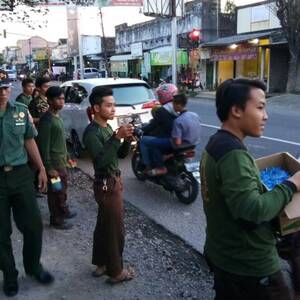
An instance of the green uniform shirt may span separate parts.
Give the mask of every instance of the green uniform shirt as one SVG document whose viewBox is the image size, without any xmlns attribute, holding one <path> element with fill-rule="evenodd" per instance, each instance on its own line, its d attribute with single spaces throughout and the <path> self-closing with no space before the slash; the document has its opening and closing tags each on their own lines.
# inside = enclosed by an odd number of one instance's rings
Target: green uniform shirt
<svg viewBox="0 0 300 300">
<path fill-rule="evenodd" d="M 204 252 L 214 265 L 221 269 L 233 274 L 258 277 L 270 275 L 280 269 L 279 260 L 275 244 L 273 228 L 271 222 L 291 199 L 296 189 L 292 183 L 288 181 L 275 187 L 272 191 L 266 192 L 261 184 L 259 171 L 254 160 L 240 140 L 226 130 L 221 130 L 211 137 L 202 156 L 201 163 L 201 183 L 202 195 L 207 222 L 205 247 Z"/>
<path fill-rule="evenodd" d="M 27 154 L 26 150 L 24 146 L 24 140 L 30 139 L 36 137 L 36 131 L 33 125 L 29 120 L 28 115 L 28 110 L 24 104 L 18 103 L 12 103 L 8 102 L 6 111 L 0 118 L 0 166 L 15 166 L 22 165 L 27 163 Z"/>
<path fill-rule="evenodd" d="M 34 98 L 30 103 L 28 107 L 31 114 L 33 118 L 41 118 L 41 116 L 45 113 L 42 111 L 49 108 L 49 106 L 46 99 L 45 99 L 40 96 Z"/>
<path fill-rule="evenodd" d="M 83 142 L 85 146 L 89 152 L 92 158 L 95 172 L 95 176 L 106 176 L 118 170 L 118 158 L 122 158 L 126 157 L 130 150 L 130 143 L 126 142 L 121 144 L 120 140 L 113 135 L 113 131 L 110 125 L 107 125 L 107 127 L 102 127 L 94 121 L 92 121 L 85 130 L 83 137 Z"/>
<path fill-rule="evenodd" d="M 31 101 L 32 101 L 32 97 L 30 94 L 29 96 L 24 94 L 25 93 L 21 93 L 20 96 L 19 94 L 15 101 L 18 102 L 22 103 L 26 105 L 28 107 Z"/>
<path fill-rule="evenodd" d="M 48 111 L 41 118 L 38 125 L 38 134 L 37 141 L 41 156 L 44 164 L 47 171 L 54 169 L 54 170 L 64 168 L 66 168 L 67 162 L 67 151 L 65 138 L 64 131 L 64 125 L 62 120 L 59 116 L 55 116 Z"/>
</svg>

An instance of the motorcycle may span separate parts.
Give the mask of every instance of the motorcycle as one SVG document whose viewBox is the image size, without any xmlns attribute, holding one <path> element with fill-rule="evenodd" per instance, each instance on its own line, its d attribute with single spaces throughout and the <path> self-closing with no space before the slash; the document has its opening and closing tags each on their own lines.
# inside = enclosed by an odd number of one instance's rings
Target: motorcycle
<svg viewBox="0 0 300 300">
<path fill-rule="evenodd" d="M 193 203 L 197 198 L 199 191 L 199 184 L 192 172 L 188 171 L 186 164 L 188 160 L 195 156 L 195 145 L 184 146 L 174 149 L 172 153 L 166 156 L 165 165 L 168 171 L 167 174 L 159 176 L 149 176 L 144 172 L 145 166 L 142 160 L 140 148 L 140 141 L 143 135 L 143 131 L 139 128 L 135 128 L 134 131 L 136 142 L 133 149 L 133 154 L 131 162 L 132 169 L 134 174 L 138 180 L 143 181 L 147 180 L 162 186 L 166 190 L 172 193 L 174 192 L 181 203 L 188 204 Z"/>
</svg>

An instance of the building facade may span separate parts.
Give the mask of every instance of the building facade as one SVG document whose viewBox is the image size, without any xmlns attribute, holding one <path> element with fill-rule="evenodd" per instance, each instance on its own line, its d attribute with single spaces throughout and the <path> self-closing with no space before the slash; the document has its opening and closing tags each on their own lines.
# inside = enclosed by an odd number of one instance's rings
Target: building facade
<svg viewBox="0 0 300 300">
<path fill-rule="evenodd" d="M 158 84 L 160 79 L 169 79 L 171 75 L 172 54 L 171 53 L 171 18 L 156 18 L 150 21 L 130 26 L 123 24 L 115 27 L 116 35 L 116 55 L 111 57 L 111 70 L 113 74 L 120 76 L 138 77 L 141 76 L 147 79 L 153 83 Z M 177 38 L 178 42 L 177 61 L 178 66 L 177 70 L 179 74 L 191 68 L 190 63 L 194 59 L 193 65 L 199 68 L 199 55 L 195 53 L 194 46 L 189 43 L 188 34 L 194 29 L 201 30 L 201 41 L 207 41 L 214 40 L 217 36 L 218 22 L 216 22 L 219 5 L 219 1 L 215 0 L 198 0 L 185 3 L 185 15 L 177 20 Z"/>
</svg>

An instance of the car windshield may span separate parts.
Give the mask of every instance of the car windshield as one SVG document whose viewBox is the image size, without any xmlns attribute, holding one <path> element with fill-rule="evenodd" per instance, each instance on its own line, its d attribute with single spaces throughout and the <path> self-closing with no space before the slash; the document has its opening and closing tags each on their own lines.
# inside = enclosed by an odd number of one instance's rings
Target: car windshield
<svg viewBox="0 0 300 300">
<path fill-rule="evenodd" d="M 9 74 L 14 74 L 14 72 L 10 70 L 5 71 Z"/>
<path fill-rule="evenodd" d="M 112 86 L 114 98 L 115 98 L 117 107 L 118 106 L 127 105 L 129 106 L 143 103 L 148 102 L 155 99 L 154 93 L 151 89 L 144 85 L 125 85 L 123 86 Z"/>
</svg>

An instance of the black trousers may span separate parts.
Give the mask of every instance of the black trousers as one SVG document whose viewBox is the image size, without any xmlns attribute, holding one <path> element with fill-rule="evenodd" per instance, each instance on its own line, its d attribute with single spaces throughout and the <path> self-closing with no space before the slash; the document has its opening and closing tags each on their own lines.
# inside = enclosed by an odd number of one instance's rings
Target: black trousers
<svg viewBox="0 0 300 300">
<path fill-rule="evenodd" d="M 281 271 L 275 273 L 268 276 L 260 277 L 243 276 L 229 273 L 215 266 L 206 258 L 208 264 L 212 271 L 214 275 L 214 288 L 216 293 L 215 300 L 291 300 L 291 298 L 288 287 L 286 284 Z"/>
<path fill-rule="evenodd" d="M 27 164 L 16 168 L 6 173 L 2 168 L 0 171 L 0 268 L 3 272 L 6 280 L 16 280 L 18 273 L 16 269 L 10 237 L 12 233 L 11 214 L 13 212 L 13 217 L 17 227 L 23 236 L 23 262 L 26 274 L 33 274 L 39 271 L 40 265 L 40 260 L 42 244 L 42 222 L 40 213 L 35 196 L 34 181 L 33 174 Z"/>
</svg>

